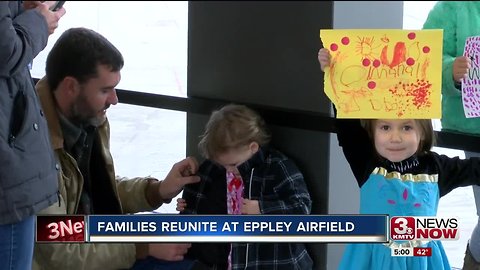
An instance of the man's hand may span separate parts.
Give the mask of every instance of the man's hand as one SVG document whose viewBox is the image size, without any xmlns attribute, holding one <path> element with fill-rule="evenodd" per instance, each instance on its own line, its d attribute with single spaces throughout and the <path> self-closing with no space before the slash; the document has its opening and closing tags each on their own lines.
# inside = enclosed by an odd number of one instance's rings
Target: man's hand
<svg viewBox="0 0 480 270">
<path fill-rule="evenodd" d="M 460 83 L 462 79 L 466 77 L 468 71 L 471 67 L 471 60 L 468 58 L 464 56 L 460 56 L 455 59 L 453 63 L 453 69 L 452 67 L 454 81 Z"/>
<path fill-rule="evenodd" d="M 54 7 L 57 2 L 58 1 L 23 1 L 23 6 L 26 10 L 35 8 L 40 5 L 45 4 L 51 9 Z"/>
<path fill-rule="evenodd" d="M 184 255 L 186 254 L 188 250 L 191 246 L 191 244 L 149 244 L 149 255 L 158 259 L 166 260 L 167 261 L 180 261 L 184 259 Z"/>
<path fill-rule="evenodd" d="M 57 11 L 51 11 L 50 8 L 54 6 L 56 2 L 57 1 L 24 1 L 23 4 L 24 9 L 28 10 L 29 9 L 36 9 L 39 13 L 45 17 L 48 26 L 49 34 L 52 34 L 58 26 L 59 19 L 65 14 L 66 10 L 62 7 Z"/>
<path fill-rule="evenodd" d="M 26 10 L 35 8 L 41 4 L 43 2 L 39 1 L 23 1 L 23 8 Z M 48 2 L 53 2 L 51 1 L 50 1 Z"/>
<path fill-rule="evenodd" d="M 198 169 L 198 163 L 194 157 L 188 157 L 181 161 L 176 163 L 172 168 L 166 177 L 162 182 L 159 188 L 159 192 L 161 199 L 166 200 L 171 199 L 176 196 L 182 191 L 184 186 L 188 184 L 195 183 L 200 181 L 200 177 L 195 175 Z"/>
<path fill-rule="evenodd" d="M 191 244 L 159 244 L 154 243 L 150 244 L 137 244 L 137 253 L 136 255 L 137 259 L 142 259 L 148 256 L 154 257 L 158 259 L 169 261 L 180 261 L 184 259 L 184 255 L 186 254 L 188 250 L 191 246 Z"/>
</svg>

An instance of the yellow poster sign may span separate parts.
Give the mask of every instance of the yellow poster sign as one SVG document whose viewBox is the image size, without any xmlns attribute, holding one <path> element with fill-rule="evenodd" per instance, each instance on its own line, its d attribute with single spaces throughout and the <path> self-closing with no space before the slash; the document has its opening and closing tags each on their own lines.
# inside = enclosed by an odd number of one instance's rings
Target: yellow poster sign
<svg viewBox="0 0 480 270">
<path fill-rule="evenodd" d="M 366 29 L 364 30 L 320 30 L 320 37 L 324 47 L 330 51 L 331 57 L 330 66 L 325 69 L 324 84 L 325 93 L 337 107 L 337 118 L 419 119 L 441 118 L 441 94 L 442 40 L 443 30 L 408 30 Z"/>
</svg>

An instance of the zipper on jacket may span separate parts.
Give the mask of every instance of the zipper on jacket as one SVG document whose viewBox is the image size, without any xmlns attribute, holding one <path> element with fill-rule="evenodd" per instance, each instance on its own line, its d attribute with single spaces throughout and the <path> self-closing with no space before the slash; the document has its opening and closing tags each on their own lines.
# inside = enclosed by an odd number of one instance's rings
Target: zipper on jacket
<svg viewBox="0 0 480 270">
<path fill-rule="evenodd" d="M 11 147 L 15 147 L 20 150 L 24 151 L 24 149 L 15 144 L 16 139 L 20 132 L 24 124 L 26 115 L 27 103 L 27 98 L 25 94 L 22 90 L 19 90 L 15 96 L 13 101 L 13 105 L 10 123 L 10 130 L 8 138 L 8 142 Z"/>
<path fill-rule="evenodd" d="M 58 205 L 59 208 L 61 205 L 61 199 L 60 192 L 61 191 L 57 190 Z"/>
<path fill-rule="evenodd" d="M 10 146 L 14 147 L 15 146 L 15 142 L 16 138 L 13 134 L 10 134 L 8 138 L 8 142 Z"/>
<path fill-rule="evenodd" d="M 248 196 L 249 201 L 251 198 L 252 182 L 254 170 L 254 168 L 252 168 L 249 181 Z M 249 244 L 248 242 L 246 245 L 245 266 L 244 270 L 245 269 L 247 269 L 248 262 Z"/>
</svg>

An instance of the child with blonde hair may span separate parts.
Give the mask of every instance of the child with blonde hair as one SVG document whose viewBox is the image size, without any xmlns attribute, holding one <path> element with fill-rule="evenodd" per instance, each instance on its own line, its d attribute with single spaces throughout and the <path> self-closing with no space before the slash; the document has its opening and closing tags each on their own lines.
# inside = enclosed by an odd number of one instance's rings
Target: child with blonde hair
<svg viewBox="0 0 480 270">
<path fill-rule="evenodd" d="M 480 174 L 480 162 L 479 158 L 461 159 L 457 157 L 451 158 L 431 151 L 435 139 L 433 127 L 430 119 L 371 119 L 367 120 L 349 119 L 337 119 L 336 124 L 338 141 L 357 181 L 360 188 L 360 214 L 387 214 L 391 216 L 437 216 L 439 198 L 445 195 L 457 187 L 479 184 Z M 340 270 L 352 269 L 359 270 L 447 270 L 451 269 L 441 241 L 396 241 L 390 240 L 390 243 L 352 244 L 347 245 L 339 267 Z M 430 247 L 433 254 L 429 257 L 391 257 L 391 247 Z M 319 51 L 318 58 L 322 71 L 330 64 L 330 52 L 324 48 Z"/>
<path fill-rule="evenodd" d="M 199 145 L 200 151 L 206 159 L 200 166 L 198 174 L 201 178 L 201 182 L 185 186 L 183 198 L 177 200 L 177 208 L 181 213 L 209 215 L 220 214 L 246 215 L 265 214 L 311 214 L 311 200 L 302 174 L 292 160 L 268 145 L 270 138 L 264 120 L 254 111 L 243 105 L 230 104 L 212 113 Z M 186 257 L 199 260 L 215 269 L 311 269 L 313 263 L 304 245 L 299 243 L 193 243 Z"/>
</svg>

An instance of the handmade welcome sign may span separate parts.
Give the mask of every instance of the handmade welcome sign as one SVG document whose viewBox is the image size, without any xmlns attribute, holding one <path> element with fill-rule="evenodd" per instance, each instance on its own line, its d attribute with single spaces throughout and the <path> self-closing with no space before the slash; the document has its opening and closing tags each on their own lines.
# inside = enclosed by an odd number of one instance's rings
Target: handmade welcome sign
<svg viewBox="0 0 480 270">
<path fill-rule="evenodd" d="M 465 114 L 466 118 L 480 117 L 480 50 L 480 36 L 477 36 L 467 38 L 464 51 L 464 56 L 468 57 L 471 61 L 471 66 L 467 74 L 467 77 L 462 80 L 462 100 Z"/>
<path fill-rule="evenodd" d="M 330 51 L 331 57 L 331 65 L 325 69 L 324 84 L 325 93 L 336 106 L 338 118 L 355 118 L 410 119 L 428 119 L 441 117 L 441 86 L 442 40 L 443 34 L 442 30 L 410 30 L 366 29 L 364 30 L 320 30 L 320 37 L 324 47 Z"/>
</svg>

